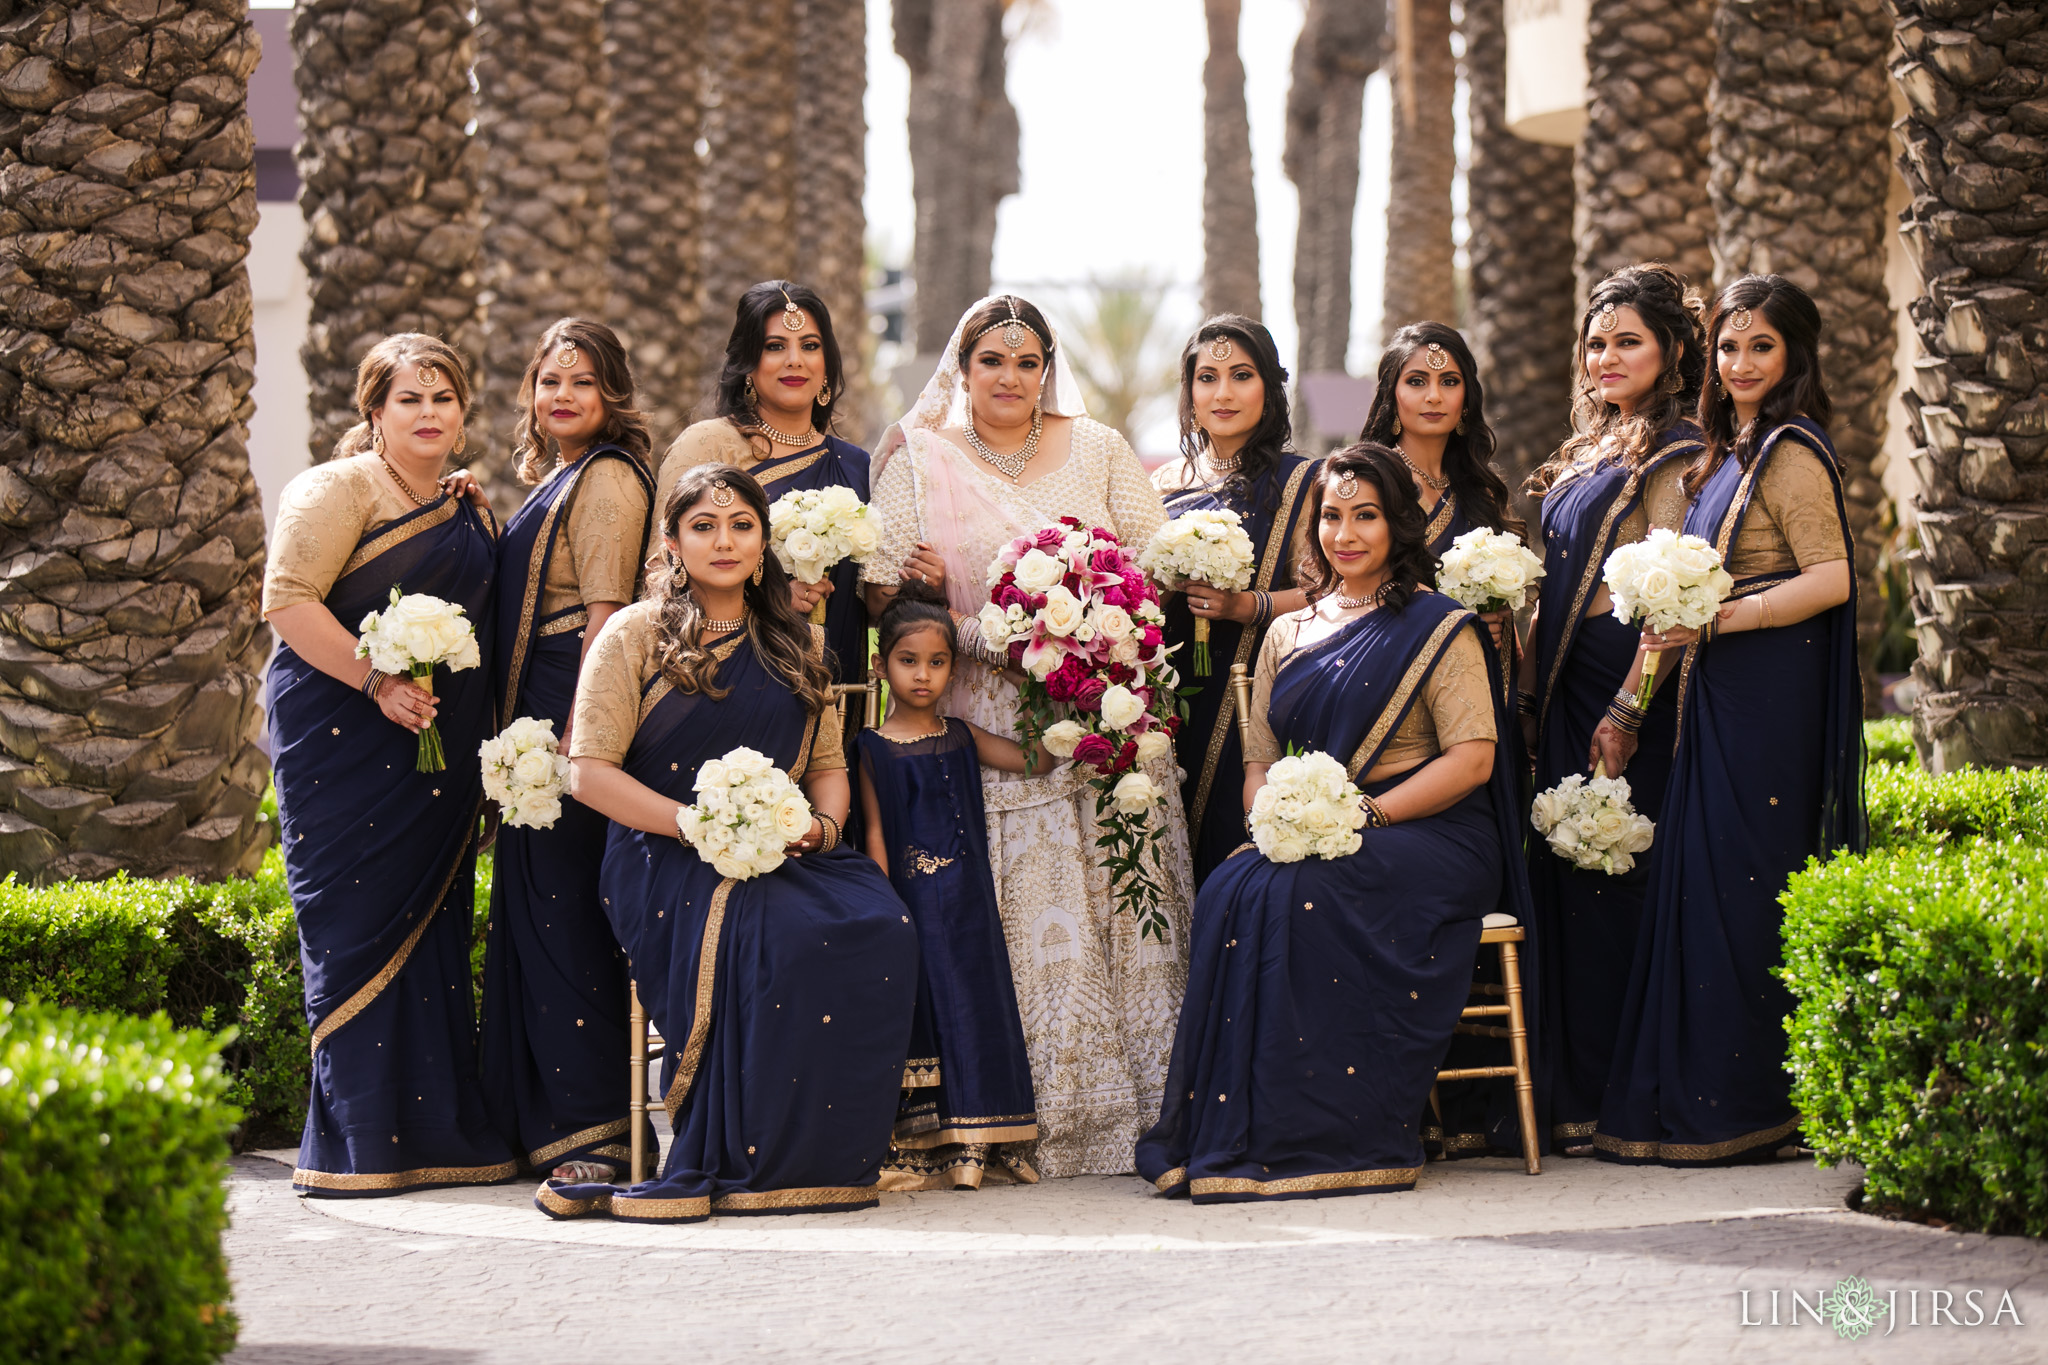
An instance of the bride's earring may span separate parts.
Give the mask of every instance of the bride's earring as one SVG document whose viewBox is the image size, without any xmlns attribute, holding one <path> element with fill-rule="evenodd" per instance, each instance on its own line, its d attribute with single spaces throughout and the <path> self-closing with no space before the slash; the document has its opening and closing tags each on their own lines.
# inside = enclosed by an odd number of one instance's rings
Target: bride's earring
<svg viewBox="0 0 2048 1365">
<path fill-rule="evenodd" d="M 385 442 L 381 427 L 373 425 L 373 432 L 371 440 L 371 448 L 373 453 L 381 457 L 385 454 Z"/>
<path fill-rule="evenodd" d="M 965 429 L 972 429 L 974 424 L 972 409 L 971 393 L 967 392 L 963 383 L 964 425 Z"/>
</svg>

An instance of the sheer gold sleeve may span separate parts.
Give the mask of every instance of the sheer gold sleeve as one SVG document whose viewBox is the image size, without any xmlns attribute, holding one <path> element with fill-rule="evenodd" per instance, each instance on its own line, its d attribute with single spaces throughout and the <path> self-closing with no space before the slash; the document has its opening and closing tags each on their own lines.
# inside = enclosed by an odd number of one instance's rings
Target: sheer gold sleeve
<svg viewBox="0 0 2048 1365">
<path fill-rule="evenodd" d="M 748 469 L 758 462 L 750 442 L 727 418 L 719 417 L 693 423 L 679 434 L 662 457 L 656 481 L 655 507 L 657 515 L 669 492 L 684 472 L 695 466 L 708 463 L 725 463 Z"/>
<path fill-rule="evenodd" d="M 861 580 L 868 583 L 894 587 L 900 580 L 900 570 L 917 547 L 922 508 L 918 505 L 916 463 L 925 457 L 912 443 L 894 452 L 871 485 L 870 504 L 883 523 L 880 547 L 861 565 Z"/>
<path fill-rule="evenodd" d="M 1283 757 L 1281 747 L 1270 725 L 1270 709 L 1274 680 L 1280 665 L 1292 651 L 1302 620 L 1301 613 L 1290 613 L 1276 619 L 1265 636 L 1255 667 L 1252 698 L 1251 733 L 1245 756 L 1245 762 L 1271 764 Z"/>
<path fill-rule="evenodd" d="M 643 601 L 620 610 L 607 621 L 584 662 L 574 698 L 571 758 L 589 757 L 616 764 L 623 763 L 637 729 L 643 686 L 656 670 L 655 657 L 656 605 Z"/>
<path fill-rule="evenodd" d="M 1645 482 L 1641 504 L 1646 511 L 1648 528 L 1682 531 L 1690 502 L 1684 487 L 1684 475 L 1691 462 L 1689 458 L 1672 458 L 1653 471 Z"/>
<path fill-rule="evenodd" d="M 1475 739 L 1497 739 L 1490 679 L 1474 622 L 1458 630 L 1374 766 L 1433 759 L 1453 744 Z"/>
<path fill-rule="evenodd" d="M 1821 456 L 1795 437 L 1786 436 L 1771 454 L 1753 493 L 1749 511 L 1731 549 L 1729 571 L 1738 578 L 1805 568 L 1847 558 L 1842 520 L 1836 506 L 1832 480 Z"/>
<path fill-rule="evenodd" d="M 320 464 L 293 477 L 281 494 L 277 519 L 272 532 L 261 605 L 265 615 L 305 602 L 323 602 L 377 511 L 373 487 L 350 460 Z M 353 630 L 357 623 L 342 623 Z"/>
<path fill-rule="evenodd" d="M 542 611 L 549 614 L 578 604 L 629 603 L 635 599 L 643 568 L 641 552 L 649 518 L 649 498 L 641 481 L 623 461 L 605 457 L 585 471 L 571 507 L 567 525 L 552 556 L 542 598 Z"/>
<path fill-rule="evenodd" d="M 1112 428 L 1085 418 L 1076 419 L 1072 435 L 1077 444 L 1085 441 L 1098 451 L 1107 475 L 1107 503 L 1113 522 L 1112 529 L 1133 553 L 1141 550 L 1167 518 L 1163 498 L 1124 437 Z"/>
</svg>

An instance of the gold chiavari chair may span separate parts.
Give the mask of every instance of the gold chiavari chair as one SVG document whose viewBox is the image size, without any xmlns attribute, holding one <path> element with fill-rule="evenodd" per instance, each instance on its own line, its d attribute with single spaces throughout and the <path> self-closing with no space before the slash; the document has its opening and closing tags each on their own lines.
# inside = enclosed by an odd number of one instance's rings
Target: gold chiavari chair
<svg viewBox="0 0 2048 1365">
<path fill-rule="evenodd" d="M 1485 917 L 1479 944 L 1498 949 L 1502 984 L 1474 983 L 1470 995 L 1488 1003 L 1467 1003 L 1454 1030 L 1462 1034 L 1507 1038 L 1512 1065 L 1438 1070 L 1437 1082 L 1513 1077 L 1515 1085 L 1518 1121 L 1526 1170 L 1533 1176 L 1541 1171 L 1520 972 L 1519 947 L 1525 940 L 1525 930 L 1510 916 L 1496 912 Z M 1231 664 L 1230 684 L 1243 753 L 1249 754 L 1251 723 L 1251 682 L 1244 664 Z M 1432 1086 L 1431 1107 L 1440 1112 L 1436 1089 Z M 1507 1027 L 1478 1021 L 1505 1018 Z"/>
<path fill-rule="evenodd" d="M 637 984 L 629 981 L 629 1102 L 631 1183 L 637 1184 L 648 1178 L 648 1115 L 651 1078 L 666 1048 L 665 1040 L 654 1029 L 637 992 Z M 845 705 L 850 696 L 863 696 L 862 725 L 879 727 L 882 684 L 878 675 L 865 684 L 834 684 L 832 692 L 842 730 L 845 723 Z"/>
</svg>

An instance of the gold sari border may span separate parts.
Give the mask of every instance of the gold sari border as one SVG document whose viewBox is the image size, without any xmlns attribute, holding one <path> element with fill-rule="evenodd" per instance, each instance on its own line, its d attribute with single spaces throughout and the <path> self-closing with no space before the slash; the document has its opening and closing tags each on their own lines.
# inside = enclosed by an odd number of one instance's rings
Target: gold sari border
<svg viewBox="0 0 2048 1365">
<path fill-rule="evenodd" d="M 324 1041 L 369 1006 L 393 981 L 446 900 L 475 838 L 475 833 L 484 798 L 480 794 L 466 823 L 471 832 L 461 845 L 427 911 L 380 971 L 368 982 L 321 1021 L 311 1034 L 310 1051 L 315 1058 Z"/>
<path fill-rule="evenodd" d="M 673 1199 L 631 1199 L 607 1196 L 602 1198 L 610 1215 L 617 1221 L 653 1223 L 692 1223 L 707 1220 L 711 1213 L 711 1199 L 707 1196 Z"/>
<path fill-rule="evenodd" d="M 390 1173 L 333 1173 L 298 1167 L 293 1171 L 292 1184 L 299 1188 L 347 1191 L 400 1191 L 424 1186 L 498 1183 L 517 1174 L 517 1162 L 509 1162 L 473 1167 L 430 1167 Z"/>
<path fill-rule="evenodd" d="M 716 960 L 729 898 L 737 879 L 725 878 L 718 885 L 709 908 L 700 942 L 700 959 L 692 1021 L 676 1073 L 662 1102 L 673 1123 L 678 1116 L 700 1066 L 710 1027 L 710 1019 L 716 981 Z"/>
<path fill-rule="evenodd" d="M 755 1192 L 743 1191 L 721 1195 L 710 1201 L 714 1213 L 741 1215 L 763 1213 L 795 1212 L 807 1209 L 855 1209 L 875 1207 L 879 1201 L 876 1186 L 857 1187 L 814 1187 Z"/>
<path fill-rule="evenodd" d="M 1595 1131 L 1592 1136 L 1596 1150 L 1627 1158 L 1691 1162 L 1713 1161 L 1760 1147 L 1782 1142 L 1800 1129 L 1804 1119 L 1796 1117 L 1786 1123 L 1712 1144 L 1690 1144 L 1629 1141 Z"/>
<path fill-rule="evenodd" d="M 1187 1183 L 1187 1168 L 1183 1166 L 1174 1168 L 1164 1173 L 1153 1182 L 1156 1189 L 1163 1193 L 1170 1193 Z"/>
<path fill-rule="evenodd" d="M 1433 545 L 1437 538 L 1447 531 L 1455 517 L 1457 504 L 1454 490 L 1446 489 L 1428 523 L 1425 532 L 1426 543 Z"/>
<path fill-rule="evenodd" d="M 1461 610 L 1448 615 L 1437 625 L 1416 656 L 1347 765 L 1347 775 L 1354 781 L 1383 747 L 1389 734 L 1405 712 L 1413 695 L 1433 670 L 1442 651 L 1455 631 L 1474 618 L 1472 612 Z"/>
<path fill-rule="evenodd" d="M 518 629 L 510 647 L 505 700 L 499 720 L 501 730 L 516 717 L 519 687 L 525 661 L 535 635 L 534 619 L 543 585 L 545 570 L 564 509 L 570 504 L 588 466 L 587 462 L 579 462 L 570 476 L 567 486 L 548 508 L 531 550 L 523 595 Z"/>
<path fill-rule="evenodd" d="M 444 494 L 439 504 L 421 512 L 405 523 L 381 534 L 356 549 L 345 563 L 336 578 L 337 582 L 373 561 L 377 557 L 417 535 L 440 526 L 457 515 L 455 501 Z"/>
<path fill-rule="evenodd" d="M 986 1144 L 1033 1141 L 1040 1135 L 1034 1116 L 1020 1116 L 1028 1121 L 1004 1123 L 989 1121 L 946 1119 L 937 1129 L 895 1140 L 895 1145 L 903 1151 L 924 1151 L 951 1145 Z M 976 1126 L 985 1122 L 988 1126 Z"/>
<path fill-rule="evenodd" d="M 588 607 L 578 607 L 569 613 L 553 620 L 539 627 L 536 633 L 538 638 L 547 638 L 584 629 L 588 624 L 589 616 Z"/>
<path fill-rule="evenodd" d="M 550 1183 L 544 1182 L 537 1189 L 534 1198 L 535 1206 L 551 1217 L 562 1220 L 587 1216 L 594 1213 L 611 1211 L 612 1195 L 608 1193 L 580 1199 L 567 1199 L 554 1190 Z"/>
<path fill-rule="evenodd" d="M 1561 1139 L 1589 1137 L 1597 1131 L 1597 1122 L 1588 1121 L 1586 1122 L 1556 1123 L 1552 1125 L 1551 1132 L 1552 1139 Z"/>
<path fill-rule="evenodd" d="M 1266 1197 L 1333 1190 L 1411 1185 L 1420 1177 L 1423 1167 L 1389 1168 L 1327 1173 L 1265 1181 L 1243 1178 L 1203 1177 L 1190 1181 L 1190 1193 L 1195 1197 L 1220 1194 L 1250 1194 Z"/>
<path fill-rule="evenodd" d="M 926 1088 L 942 1084 L 941 1058 L 908 1059 L 904 1064 L 902 1088 L 909 1089 Z"/>
<path fill-rule="evenodd" d="M 630 1131 L 630 1120 L 623 1118 L 585 1129 L 529 1152 L 526 1158 L 528 1165 L 535 1167 L 542 1166 L 575 1150 L 610 1138 L 624 1136 Z"/>
<path fill-rule="evenodd" d="M 829 453 L 829 448 L 822 444 L 809 452 L 788 457 L 788 463 L 777 466 L 763 478 L 763 466 L 771 462 L 758 461 L 752 471 L 764 487 L 796 477 L 813 467 Z M 771 502 L 776 497 L 771 493 Z"/>
</svg>

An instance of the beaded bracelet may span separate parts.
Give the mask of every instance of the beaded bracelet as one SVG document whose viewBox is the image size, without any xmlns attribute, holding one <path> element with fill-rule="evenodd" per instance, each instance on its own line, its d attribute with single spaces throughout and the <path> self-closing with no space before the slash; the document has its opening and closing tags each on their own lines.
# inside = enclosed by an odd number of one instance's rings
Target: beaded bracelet
<svg viewBox="0 0 2048 1365">
<path fill-rule="evenodd" d="M 825 830 L 818 852 L 827 852 L 837 847 L 840 841 L 841 831 L 839 824 L 831 817 L 821 812 L 817 817 Z"/>
<path fill-rule="evenodd" d="M 1367 820 L 1367 826 L 1373 828 L 1384 828 L 1389 826 L 1392 822 L 1378 802 L 1370 795 L 1361 794 L 1360 800 Z"/>
</svg>

